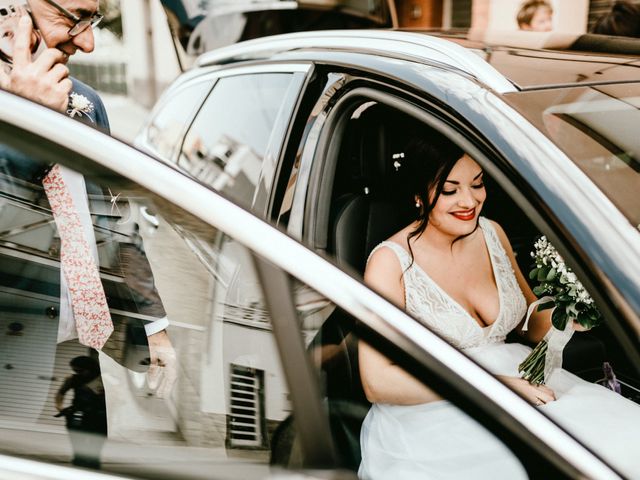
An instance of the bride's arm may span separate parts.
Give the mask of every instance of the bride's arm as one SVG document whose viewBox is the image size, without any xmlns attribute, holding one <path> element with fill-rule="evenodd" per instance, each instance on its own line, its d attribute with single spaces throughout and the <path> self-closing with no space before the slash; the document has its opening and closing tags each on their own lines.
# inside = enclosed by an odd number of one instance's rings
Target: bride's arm
<svg viewBox="0 0 640 480">
<path fill-rule="evenodd" d="M 416 379 L 376 350 L 361 340 L 359 346 L 359 365 L 363 388 L 368 400 L 373 403 L 385 403 L 401 405 L 410 405 L 424 403 L 440 399 L 438 395 L 431 391 Z M 405 309 L 404 292 L 404 287 L 402 279 L 402 270 L 396 255 L 388 248 L 381 248 L 374 253 L 368 263 L 365 273 L 365 282 L 372 288 L 399 307 Z"/>
<path fill-rule="evenodd" d="M 529 320 L 527 332 L 522 330 L 525 321 L 524 317 L 516 328 L 516 332 L 528 340 L 535 343 L 540 342 L 551 326 L 551 317 L 552 309 L 545 310 L 540 312 L 536 309 Z M 506 234 L 500 225 L 492 221 L 499 238 L 509 258 L 516 276 L 519 285 L 526 299 L 527 306 L 538 299 L 531 289 L 520 269 L 514 255 L 513 250 Z"/>
</svg>

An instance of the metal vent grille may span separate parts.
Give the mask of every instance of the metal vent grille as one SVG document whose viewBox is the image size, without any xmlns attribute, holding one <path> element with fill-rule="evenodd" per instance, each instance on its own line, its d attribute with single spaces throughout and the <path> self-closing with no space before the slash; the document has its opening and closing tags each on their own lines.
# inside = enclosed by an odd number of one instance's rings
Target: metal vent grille
<svg viewBox="0 0 640 480">
<path fill-rule="evenodd" d="M 265 422 L 264 415 L 263 371 L 231 364 L 230 381 L 230 397 L 231 413 L 228 418 L 229 447 L 263 447 L 265 443 L 264 426 Z"/>
</svg>

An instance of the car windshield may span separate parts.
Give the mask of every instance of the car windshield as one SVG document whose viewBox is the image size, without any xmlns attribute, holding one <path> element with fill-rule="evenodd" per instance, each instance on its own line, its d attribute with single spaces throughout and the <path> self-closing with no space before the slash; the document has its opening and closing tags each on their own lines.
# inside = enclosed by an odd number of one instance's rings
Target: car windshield
<svg viewBox="0 0 640 480">
<path fill-rule="evenodd" d="M 637 200 L 637 193 L 640 187 L 640 138 L 637 133 L 637 126 L 640 122 L 640 84 L 625 85 L 606 85 L 525 93 L 512 97 L 512 102 L 558 145 L 576 164 L 609 198 L 634 226 L 640 226 L 640 205 Z"/>
</svg>

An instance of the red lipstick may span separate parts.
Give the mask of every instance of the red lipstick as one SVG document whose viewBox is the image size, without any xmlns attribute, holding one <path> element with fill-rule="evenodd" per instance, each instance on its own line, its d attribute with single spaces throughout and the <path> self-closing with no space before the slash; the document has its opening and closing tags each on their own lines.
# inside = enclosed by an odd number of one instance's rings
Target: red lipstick
<svg viewBox="0 0 640 480">
<path fill-rule="evenodd" d="M 463 211 L 451 212 L 451 216 L 452 215 L 456 218 L 463 221 L 470 221 L 475 219 L 475 208 L 472 209 Z"/>
</svg>

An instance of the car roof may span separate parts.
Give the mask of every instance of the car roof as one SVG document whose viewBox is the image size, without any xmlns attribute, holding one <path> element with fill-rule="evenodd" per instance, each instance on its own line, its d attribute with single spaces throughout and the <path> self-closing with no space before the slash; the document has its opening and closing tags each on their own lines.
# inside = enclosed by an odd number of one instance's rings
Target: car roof
<svg viewBox="0 0 640 480">
<path fill-rule="evenodd" d="M 567 50 L 582 37 L 574 34 L 541 37 L 533 32 L 508 33 L 506 45 L 502 44 L 494 37 L 477 39 L 467 33 L 443 32 L 424 30 L 382 30 L 343 30 L 308 32 L 280 35 L 243 42 L 203 54 L 195 64 L 200 67 L 217 65 L 246 60 L 268 59 L 280 54 L 293 51 L 299 52 L 306 49 L 375 54 L 395 57 L 404 60 L 439 63 L 465 72 L 499 93 L 510 93 L 518 91 L 589 85 L 634 82 L 640 81 L 640 57 L 631 55 L 611 54 Z M 640 52 L 640 40 L 626 39 L 635 48 Z"/>
<path fill-rule="evenodd" d="M 506 32 L 490 34 L 484 34 L 480 32 L 452 32 L 423 31 L 415 33 L 437 36 L 451 41 L 479 55 L 521 90 L 545 89 L 563 87 L 632 82 L 640 82 L 640 39 L 619 39 L 598 35 L 556 34 L 536 34 L 536 32 Z M 596 48 L 599 42 L 609 50 L 596 52 L 583 50 Z"/>
</svg>

